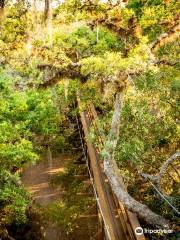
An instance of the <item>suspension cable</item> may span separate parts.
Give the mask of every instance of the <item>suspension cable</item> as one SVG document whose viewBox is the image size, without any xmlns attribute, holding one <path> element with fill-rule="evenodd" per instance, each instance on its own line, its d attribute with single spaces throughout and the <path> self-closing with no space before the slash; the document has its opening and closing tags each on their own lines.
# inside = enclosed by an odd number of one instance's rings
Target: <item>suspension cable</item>
<svg viewBox="0 0 180 240">
<path fill-rule="evenodd" d="M 78 119 L 77 114 L 76 115 L 76 120 L 78 128 L 79 136 L 80 136 L 81 144 L 85 160 L 86 160 L 86 164 L 90 178 L 90 180 L 92 184 L 95 197 L 97 203 L 102 217 L 103 219 L 104 225 L 109 238 L 110 240 L 111 238 L 109 231 L 109 227 L 107 226 L 106 221 L 103 214 L 102 209 L 100 204 L 98 195 L 97 194 L 96 188 L 94 184 L 93 178 L 88 164 L 88 161 L 84 147 L 84 146 L 81 133 Z"/>
<path fill-rule="evenodd" d="M 164 201 L 166 201 L 169 206 L 179 215 L 180 215 L 180 212 L 176 209 L 177 208 L 173 206 L 170 202 L 164 195 L 163 193 L 159 191 L 157 187 L 152 183 L 148 177 L 147 178 L 147 179 L 150 183 L 152 186 Z M 96 127 L 99 132 L 98 126 L 95 124 Z"/>
<path fill-rule="evenodd" d="M 147 179 L 152 186 L 164 201 L 166 201 L 169 206 L 179 215 L 180 215 L 180 213 L 170 202 L 164 195 L 163 193 L 159 191 L 157 187 L 153 184 L 149 178 L 147 176 Z"/>
</svg>

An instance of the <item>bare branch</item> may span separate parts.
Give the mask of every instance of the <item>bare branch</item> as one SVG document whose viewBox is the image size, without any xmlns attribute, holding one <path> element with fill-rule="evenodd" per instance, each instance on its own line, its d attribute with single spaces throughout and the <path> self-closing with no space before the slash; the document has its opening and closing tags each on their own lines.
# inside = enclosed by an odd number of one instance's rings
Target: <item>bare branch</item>
<svg viewBox="0 0 180 240">
<path fill-rule="evenodd" d="M 149 174 L 148 174 L 140 172 L 139 172 L 141 176 L 142 176 L 146 179 L 148 179 L 155 183 L 160 189 L 160 183 L 162 179 L 166 173 L 169 166 L 170 165 L 172 165 L 172 163 L 175 159 L 176 160 L 177 157 L 180 157 L 180 152 L 178 152 L 174 154 L 168 159 L 167 159 L 161 167 L 159 172 L 160 173 L 154 176 Z"/>
<path fill-rule="evenodd" d="M 171 42 L 177 39 L 180 35 L 180 24 L 178 23 L 176 23 L 169 31 L 168 33 L 164 33 L 159 36 L 157 40 L 153 43 L 152 48 L 151 47 L 152 52 L 156 52 L 160 47 L 169 42 Z"/>
<path fill-rule="evenodd" d="M 154 64 L 157 65 L 161 65 L 174 66 L 180 63 L 178 62 L 169 62 L 168 60 L 162 59 L 164 60 L 155 61 Z"/>
<path fill-rule="evenodd" d="M 141 172 L 138 171 L 141 176 L 146 179 L 148 179 L 157 184 L 158 180 L 158 178 L 159 177 L 155 176 Z"/>
<path fill-rule="evenodd" d="M 178 157 L 180 157 L 180 152 L 176 152 L 178 153 L 173 154 L 170 158 L 166 160 L 164 164 L 162 166 L 159 173 L 158 178 L 158 185 L 160 185 L 161 180 L 166 173 L 169 165 Z"/>
</svg>

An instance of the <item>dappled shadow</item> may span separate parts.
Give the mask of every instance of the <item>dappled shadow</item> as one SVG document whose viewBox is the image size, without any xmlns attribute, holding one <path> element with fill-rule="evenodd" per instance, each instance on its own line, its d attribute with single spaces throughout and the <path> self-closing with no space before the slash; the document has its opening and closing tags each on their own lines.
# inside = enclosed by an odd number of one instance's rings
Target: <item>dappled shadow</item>
<svg viewBox="0 0 180 240">
<path fill-rule="evenodd" d="M 33 195 L 33 200 L 34 198 L 35 202 L 41 205 L 46 205 L 57 199 L 62 195 L 64 195 L 64 191 L 62 190 L 60 186 L 56 187 L 52 186 L 50 183 L 51 176 L 53 176 L 61 172 L 65 172 L 65 167 L 71 159 L 68 155 L 61 155 L 53 159 L 51 166 L 50 165 L 48 160 L 44 159 L 36 164 L 36 165 L 31 166 L 27 166 L 24 170 L 22 178 L 22 182 L 29 192 Z"/>
</svg>

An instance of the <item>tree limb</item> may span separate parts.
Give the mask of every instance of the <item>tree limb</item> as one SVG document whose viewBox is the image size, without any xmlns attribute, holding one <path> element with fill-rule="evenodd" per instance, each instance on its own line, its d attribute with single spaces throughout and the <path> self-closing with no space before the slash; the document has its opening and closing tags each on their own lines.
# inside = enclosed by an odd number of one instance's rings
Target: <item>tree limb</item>
<svg viewBox="0 0 180 240">
<path fill-rule="evenodd" d="M 152 52 L 154 52 L 155 53 L 160 47 L 169 42 L 171 42 L 177 39 L 180 35 L 180 23 L 176 23 L 169 31 L 170 32 L 161 34 L 153 44 L 151 48 Z"/>
<path fill-rule="evenodd" d="M 157 65 L 161 65 L 174 66 L 180 63 L 178 62 L 170 62 L 167 60 L 163 59 L 161 60 L 155 61 L 154 64 Z"/>
<path fill-rule="evenodd" d="M 131 211 L 136 213 L 139 217 L 143 219 L 148 223 L 155 226 L 163 228 L 169 228 L 169 222 L 166 220 L 161 216 L 153 212 L 145 205 L 137 201 L 129 195 L 125 188 L 124 183 L 123 185 L 122 177 L 120 176 L 118 167 L 114 159 L 114 153 L 119 137 L 120 119 L 122 110 L 123 102 L 123 93 L 121 92 L 116 94 L 116 97 L 114 107 L 114 111 L 112 119 L 111 129 L 109 134 L 108 143 L 105 147 L 106 151 L 106 155 L 104 161 L 104 170 L 109 180 L 111 186 L 118 199 L 124 204 L 127 209 Z"/>
<path fill-rule="evenodd" d="M 77 62 L 78 63 L 71 63 L 67 66 L 64 68 L 58 68 L 52 64 L 45 63 L 39 64 L 38 63 L 37 68 L 41 70 L 48 69 L 51 71 L 51 75 L 50 76 L 46 76 L 44 77 L 44 81 L 43 83 L 39 85 L 39 87 L 48 88 L 46 87 L 51 86 L 55 84 L 61 80 L 65 78 L 69 78 L 73 79 L 76 78 L 80 78 L 82 82 L 86 81 L 87 78 L 88 77 L 81 74 L 80 69 L 81 64 Z"/>
<path fill-rule="evenodd" d="M 174 154 L 168 159 L 164 162 L 160 169 L 159 174 L 155 175 L 155 176 L 148 174 L 144 173 L 140 173 L 141 175 L 142 176 L 147 179 L 147 178 L 149 179 L 156 184 L 158 184 L 156 185 L 160 188 L 161 179 L 163 178 L 166 173 L 169 166 L 170 165 L 171 165 L 174 160 L 176 160 L 177 157 L 180 157 L 180 152 L 178 152 Z"/>
<path fill-rule="evenodd" d="M 155 213 L 149 209 L 146 205 L 141 203 L 137 201 L 129 195 L 127 191 L 121 186 L 121 181 L 120 183 L 119 177 L 116 173 L 118 170 L 117 164 L 116 166 L 114 162 L 113 162 L 105 160 L 105 172 L 108 178 L 112 188 L 117 197 L 124 205 L 127 209 L 131 211 L 136 213 L 138 216 L 140 218 L 144 220 L 149 224 L 165 229 L 166 227 L 168 230 L 169 226 L 169 222 L 161 216 Z"/>
<path fill-rule="evenodd" d="M 160 185 L 161 180 L 166 173 L 169 165 L 178 157 L 180 157 L 180 152 L 176 152 L 178 153 L 173 154 L 170 158 L 166 160 L 164 164 L 162 166 L 158 175 L 158 185 Z"/>
</svg>

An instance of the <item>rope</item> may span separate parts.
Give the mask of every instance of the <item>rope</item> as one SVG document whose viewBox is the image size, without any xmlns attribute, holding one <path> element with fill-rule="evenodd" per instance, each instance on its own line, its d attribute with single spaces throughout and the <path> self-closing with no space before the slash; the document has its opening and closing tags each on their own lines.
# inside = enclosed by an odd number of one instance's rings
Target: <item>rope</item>
<svg viewBox="0 0 180 240">
<path fill-rule="evenodd" d="M 77 116 L 76 116 L 78 127 L 79 132 L 82 146 L 84 155 L 85 156 L 87 168 L 90 176 L 90 180 L 91 180 L 94 192 L 96 199 L 97 202 L 103 219 L 105 227 L 107 231 L 109 237 L 110 239 L 110 236 L 107 225 L 106 224 L 102 211 L 99 201 L 99 199 L 97 195 L 96 189 L 94 185 L 93 180 L 91 173 L 91 172 L 88 165 L 87 158 L 84 147 L 81 134 L 79 126 L 79 122 L 78 121 Z M 163 193 L 159 191 L 157 187 L 152 183 L 148 177 L 147 178 L 147 179 L 150 183 L 152 186 L 164 201 L 179 215 L 180 215 L 180 213 L 171 203 L 163 194 Z M 99 128 L 96 125 L 97 129 Z"/>
<path fill-rule="evenodd" d="M 90 180 L 92 184 L 95 197 L 96 201 L 100 211 L 101 215 L 103 219 L 104 225 L 109 238 L 110 240 L 111 238 L 108 227 L 105 220 L 102 210 L 99 200 L 99 198 L 97 194 L 96 189 L 94 184 L 93 179 L 88 163 L 88 161 L 84 147 L 84 146 L 81 133 L 79 123 L 77 116 L 76 114 L 76 121 L 78 126 L 78 130 L 80 138 L 83 151 L 84 156 L 86 160 L 86 164 L 90 178 Z"/>
<path fill-rule="evenodd" d="M 179 215 L 180 215 L 180 213 L 169 201 L 163 194 L 164 193 L 161 193 L 155 185 L 151 182 L 149 178 L 146 179 L 150 182 L 150 183 L 152 186 L 164 201 L 166 201 L 169 206 Z"/>
<path fill-rule="evenodd" d="M 150 183 L 154 189 L 155 189 L 162 199 L 164 199 L 164 201 L 166 201 L 171 208 L 179 215 L 180 215 L 180 213 L 169 201 L 163 194 L 163 193 L 160 192 L 156 186 L 152 183 L 148 177 L 147 178 L 147 179 Z M 99 132 L 99 129 L 97 125 L 95 124 L 96 127 Z"/>
</svg>

